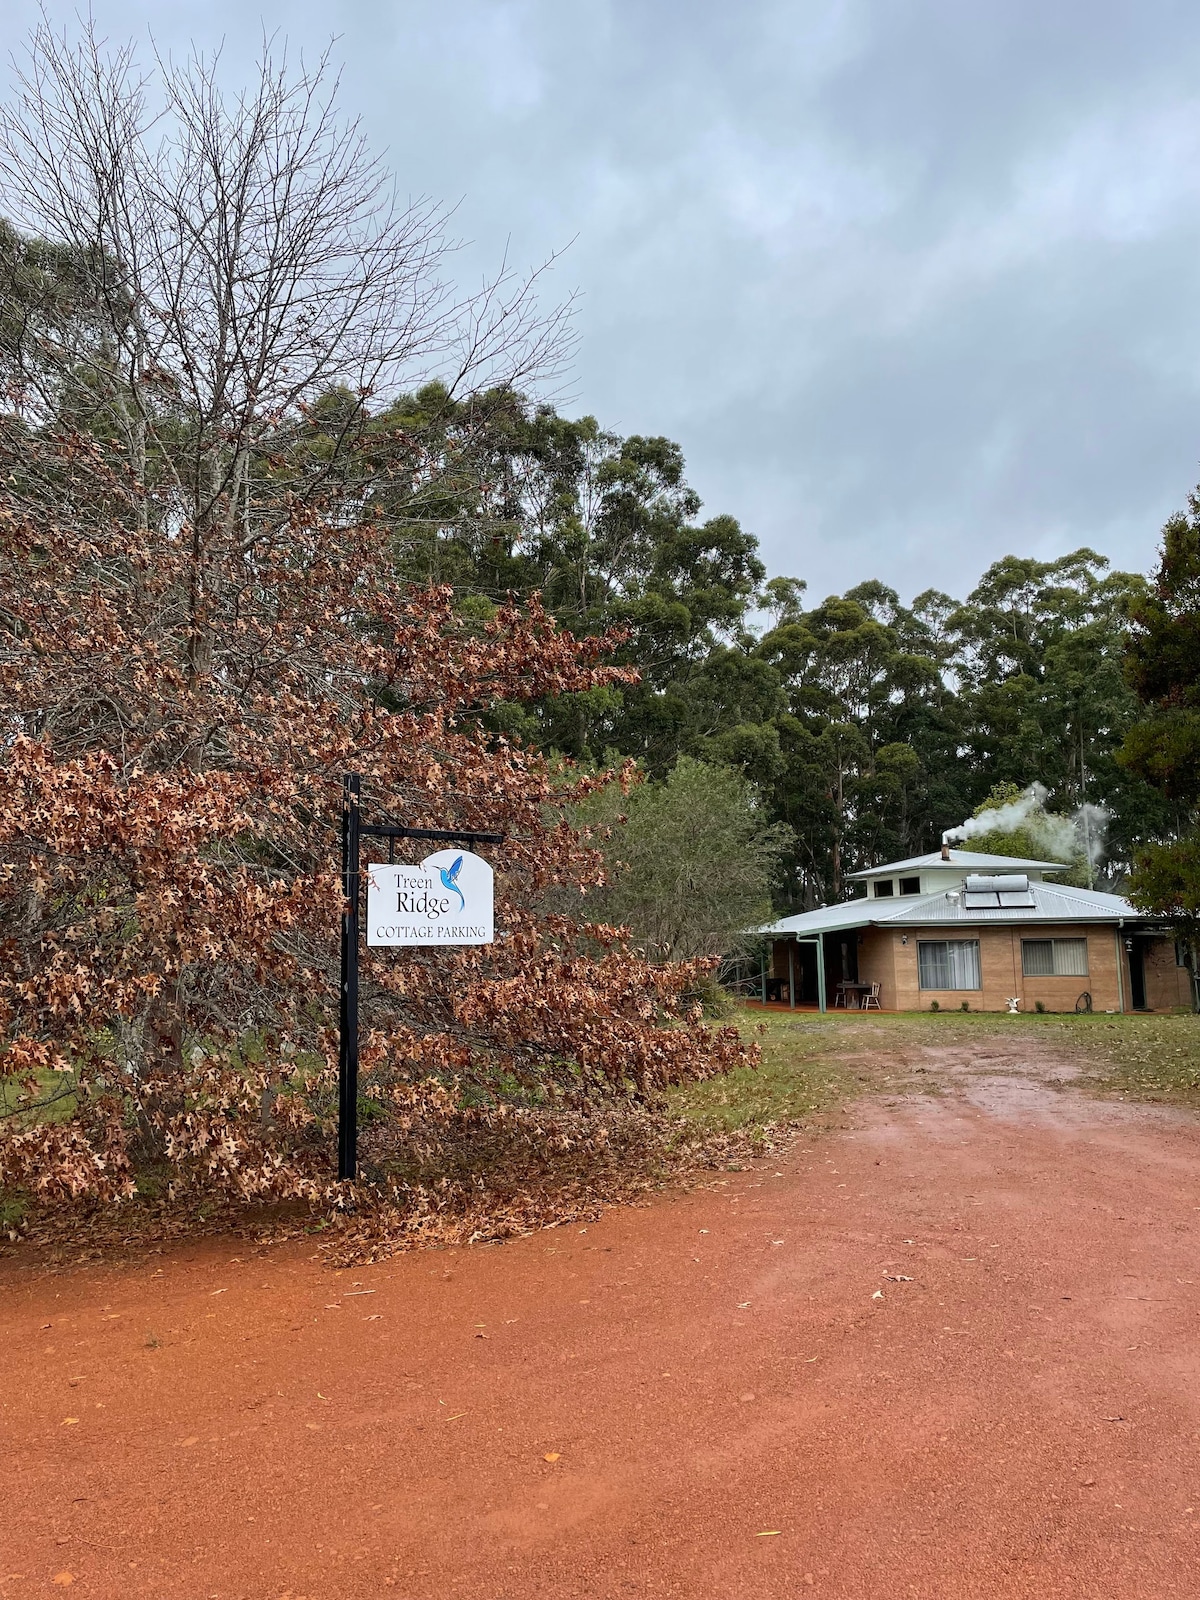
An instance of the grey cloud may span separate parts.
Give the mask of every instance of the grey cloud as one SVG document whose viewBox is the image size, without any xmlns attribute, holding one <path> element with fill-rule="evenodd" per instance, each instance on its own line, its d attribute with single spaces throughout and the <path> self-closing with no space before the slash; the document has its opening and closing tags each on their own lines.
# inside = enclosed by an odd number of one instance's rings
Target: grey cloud
<svg viewBox="0 0 1200 1600">
<path fill-rule="evenodd" d="M 1159 525 L 1198 476 L 1200 318 L 1193 285 L 1200 216 L 1200 102 L 1193 84 L 1200 10 L 1168 0 L 1121 4 L 1079 0 L 870 0 L 747 0 L 735 7 L 708 0 L 467 0 L 437 8 L 402 0 L 267 4 L 265 22 L 310 49 L 339 32 L 347 107 L 360 110 L 408 189 L 459 199 L 465 277 L 484 271 L 509 241 L 514 260 L 533 260 L 577 237 L 554 281 L 583 291 L 575 404 L 617 427 L 678 437 L 710 511 L 731 510 L 761 537 L 771 569 L 806 576 L 817 594 L 875 574 L 909 594 L 933 581 L 962 592 L 989 561 L 1010 550 L 1047 555 L 1088 542 L 1124 565 L 1148 566 Z M 227 37 L 231 73 L 256 43 L 259 19 L 229 2 L 173 7 L 97 0 L 98 13 L 115 34 L 151 24 L 167 44 Z M 10 1 L 10 25 L 34 8 Z"/>
</svg>

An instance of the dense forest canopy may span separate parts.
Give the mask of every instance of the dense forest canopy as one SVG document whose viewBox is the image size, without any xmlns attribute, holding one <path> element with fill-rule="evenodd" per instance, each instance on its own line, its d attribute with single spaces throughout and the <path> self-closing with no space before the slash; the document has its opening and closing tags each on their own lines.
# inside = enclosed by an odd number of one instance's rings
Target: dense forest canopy
<svg viewBox="0 0 1200 1600">
<path fill-rule="evenodd" d="M 380 513 L 395 523 L 398 576 L 452 583 L 464 608 L 485 611 L 511 594 L 540 593 L 557 620 L 578 633 L 620 630 L 618 660 L 637 669 L 638 682 L 493 712 L 497 727 L 586 763 L 617 753 L 637 759 L 651 779 L 664 779 L 681 756 L 735 768 L 752 783 L 765 820 L 793 830 L 776 897 L 789 910 L 840 896 L 853 869 L 935 848 L 944 830 L 970 815 L 998 785 L 1044 785 L 1050 812 L 1074 812 L 1083 803 L 1108 811 L 1102 874 L 1118 882 L 1138 841 L 1169 823 L 1161 798 L 1114 757 L 1138 709 L 1123 669 L 1128 607 L 1147 591 L 1141 576 L 1111 571 L 1105 558 L 1086 547 L 1051 562 L 1012 556 L 995 563 L 962 599 L 932 588 L 905 605 L 895 591 L 873 579 L 813 604 L 801 575 L 768 577 L 754 537 L 727 513 L 708 518 L 686 478 L 681 450 L 669 440 L 607 433 L 594 418 L 569 419 L 508 389 L 460 403 L 435 384 L 370 418 L 381 440 L 402 437 L 422 470 L 372 491 Z"/>
<path fill-rule="evenodd" d="M 664 779 L 682 755 L 735 769 L 750 781 L 765 824 L 786 823 L 793 837 L 775 886 L 779 909 L 800 909 L 843 895 L 854 869 L 935 848 L 944 830 L 972 814 L 998 784 L 1045 786 L 1050 811 L 1072 811 L 1085 802 L 1108 811 L 1104 881 L 1119 882 L 1139 842 L 1169 826 L 1168 808 L 1137 772 L 1114 759 L 1138 710 L 1123 668 L 1128 611 L 1147 586 L 1086 547 L 1049 562 L 1013 555 L 993 564 L 963 597 L 932 587 L 908 603 L 875 578 L 817 601 L 799 574 L 768 577 L 755 537 L 729 513 L 706 517 L 678 446 L 666 438 L 615 435 L 592 417 L 570 418 L 505 381 L 459 399 L 442 380 L 378 404 L 343 384 L 315 388 L 293 408 L 219 446 L 182 421 L 176 393 L 163 375 L 137 384 L 139 427 L 129 428 L 125 378 L 110 364 L 87 273 L 67 251 L 0 228 L 0 364 L 16 419 L 43 429 L 45 396 L 55 396 L 54 425 L 87 426 L 107 456 L 157 484 L 162 516 L 205 517 L 204 483 L 229 479 L 234 491 L 214 498 L 251 541 L 286 505 L 317 493 L 336 516 L 381 519 L 391 531 L 397 582 L 451 586 L 463 614 L 482 620 L 507 599 L 540 596 L 555 619 L 574 634 L 617 633 L 616 662 L 635 668 L 637 681 L 491 709 L 492 730 L 596 766 L 613 755 L 634 757 L 651 779 Z M 200 485 L 173 504 L 172 484 Z"/>
<path fill-rule="evenodd" d="M 538 592 L 561 623 L 579 634 L 620 629 L 619 660 L 636 668 L 639 682 L 495 714 L 506 731 L 588 763 L 614 752 L 637 759 L 652 779 L 664 779 L 681 755 L 734 767 L 754 784 L 766 821 L 787 823 L 795 836 L 776 894 L 790 910 L 840 896 L 855 868 L 932 849 L 945 829 L 971 814 L 998 784 L 1044 785 L 1050 812 L 1073 811 L 1085 803 L 1108 811 L 1103 870 L 1119 882 L 1138 842 L 1170 823 L 1161 798 L 1114 757 L 1138 709 L 1123 668 L 1128 609 L 1147 587 L 1086 547 L 1051 562 L 1011 555 L 993 565 L 962 599 L 932 588 L 904 606 L 896 592 L 873 578 L 813 604 L 801 576 L 767 576 L 754 536 L 727 513 L 708 518 L 687 482 L 681 450 L 671 440 L 607 433 L 594 418 L 569 419 L 508 389 L 460 403 L 435 384 L 370 419 L 381 439 L 403 437 L 422 470 L 372 492 L 380 513 L 395 522 L 398 575 L 413 581 L 450 582 L 468 609 Z"/>
<path fill-rule="evenodd" d="M 1189 495 L 1188 508 L 1170 518 L 1164 528 L 1159 562 L 1151 584 L 1131 605 L 1127 676 L 1140 701 L 1141 713 L 1129 729 L 1118 757 L 1125 769 L 1152 785 L 1169 825 L 1144 832 L 1129 885 L 1135 902 L 1148 912 L 1170 919 L 1192 951 L 1193 971 L 1200 942 L 1200 489 Z"/>
</svg>

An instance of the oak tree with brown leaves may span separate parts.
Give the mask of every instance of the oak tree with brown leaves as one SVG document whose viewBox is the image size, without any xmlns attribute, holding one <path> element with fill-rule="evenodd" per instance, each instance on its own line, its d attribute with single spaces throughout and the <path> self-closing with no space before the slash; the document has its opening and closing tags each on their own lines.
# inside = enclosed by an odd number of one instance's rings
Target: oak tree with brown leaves
<svg viewBox="0 0 1200 1600">
<path fill-rule="evenodd" d="M 486 729 L 489 706 L 592 689 L 630 675 L 604 662 L 611 640 L 571 638 L 534 602 L 466 613 L 449 589 L 409 590 L 396 582 L 395 541 L 406 494 L 423 494 L 440 467 L 404 437 L 366 436 L 353 421 L 379 386 L 455 352 L 458 385 L 552 368 L 561 353 L 559 313 L 541 317 L 521 285 L 455 308 L 431 288 L 429 212 L 396 218 L 357 139 L 338 125 L 315 79 L 265 67 L 256 93 L 227 107 L 202 63 L 166 78 L 174 145 L 149 158 L 141 84 L 126 53 L 107 58 L 91 34 L 75 52 L 43 32 L 35 38 L 22 99 L 0 119 L 0 173 L 8 207 L 43 243 L 18 230 L 0 331 L 7 398 L 0 440 L 0 1186 L 51 1202 L 116 1201 L 148 1189 L 179 1199 L 214 1190 L 243 1200 L 334 1195 L 341 773 L 359 770 L 371 806 L 411 825 L 497 831 L 497 943 L 459 951 L 365 952 L 362 974 L 362 1169 L 378 1191 L 426 1208 L 477 1199 L 489 1160 L 611 1147 L 654 1112 L 664 1086 L 748 1059 L 734 1031 L 706 1029 L 687 1005 L 698 967 L 647 965 L 612 928 L 587 921 L 587 890 L 603 881 L 602 860 L 564 819 L 583 797 L 615 776 L 578 774 Z M 333 449 L 309 406 L 331 383 L 345 384 L 351 417 Z M 363 490 L 385 476 L 387 497 Z"/>
<path fill-rule="evenodd" d="M 601 883 L 602 860 L 562 819 L 564 810 L 613 776 L 564 775 L 538 754 L 484 731 L 478 715 L 496 701 L 576 691 L 612 680 L 602 640 L 574 641 L 535 605 L 502 608 L 485 623 L 464 620 L 447 590 L 401 591 L 392 580 L 386 524 L 342 525 L 304 514 L 258 542 L 253 559 L 222 552 L 220 597 L 196 620 L 193 541 L 146 521 L 103 466 L 81 441 L 25 442 L 25 489 L 0 500 L 0 684 L 5 722 L 0 784 L 4 954 L 1 982 L 9 1113 L 0 1124 L 4 1183 L 46 1194 L 115 1198 L 133 1193 L 139 1168 L 156 1168 L 174 1184 L 221 1182 L 244 1196 L 319 1195 L 331 1176 L 339 894 L 337 850 L 341 772 L 354 767 L 376 807 L 413 825 L 498 831 L 498 942 L 476 950 L 365 954 L 362 983 L 366 1169 L 378 1176 L 420 1169 L 423 1152 L 464 1129 L 527 1123 L 537 1138 L 580 1138 L 591 1106 L 630 1096 L 650 1104 L 666 1084 L 743 1060 L 735 1034 L 674 1024 L 696 968 L 652 966 L 628 952 L 615 930 L 543 909 L 552 891 Z M 88 511 L 73 521 L 38 496 L 55 488 Z M 208 642 L 198 671 L 194 632 L 203 625 Z M 70 1114 L 45 1115 L 61 1095 Z"/>
</svg>

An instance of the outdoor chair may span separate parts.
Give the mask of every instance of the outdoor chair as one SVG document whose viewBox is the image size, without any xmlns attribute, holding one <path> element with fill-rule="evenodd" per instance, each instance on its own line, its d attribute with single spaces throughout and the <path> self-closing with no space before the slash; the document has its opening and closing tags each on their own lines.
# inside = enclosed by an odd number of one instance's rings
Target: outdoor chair
<svg viewBox="0 0 1200 1600">
<path fill-rule="evenodd" d="M 880 984 L 876 982 L 870 985 L 862 1000 L 862 1009 L 866 1010 L 872 1008 L 881 1009 L 879 996 L 880 990 Z"/>
</svg>

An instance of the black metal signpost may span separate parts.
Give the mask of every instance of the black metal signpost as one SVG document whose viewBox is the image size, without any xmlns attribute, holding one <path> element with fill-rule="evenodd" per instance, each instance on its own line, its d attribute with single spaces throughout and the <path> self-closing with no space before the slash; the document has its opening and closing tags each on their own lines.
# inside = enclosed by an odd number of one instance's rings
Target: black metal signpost
<svg viewBox="0 0 1200 1600">
<path fill-rule="evenodd" d="M 342 869 L 344 904 L 341 931 L 341 982 L 340 986 L 338 1168 L 339 1179 L 352 1180 L 357 1177 L 358 1023 L 360 840 L 363 836 L 385 838 L 389 841 L 389 861 L 394 860 L 395 839 L 415 839 L 451 843 L 466 843 L 469 849 L 480 843 L 502 844 L 504 834 L 466 830 L 423 829 L 362 822 L 360 801 L 361 775 L 349 772 L 343 778 Z"/>
</svg>

